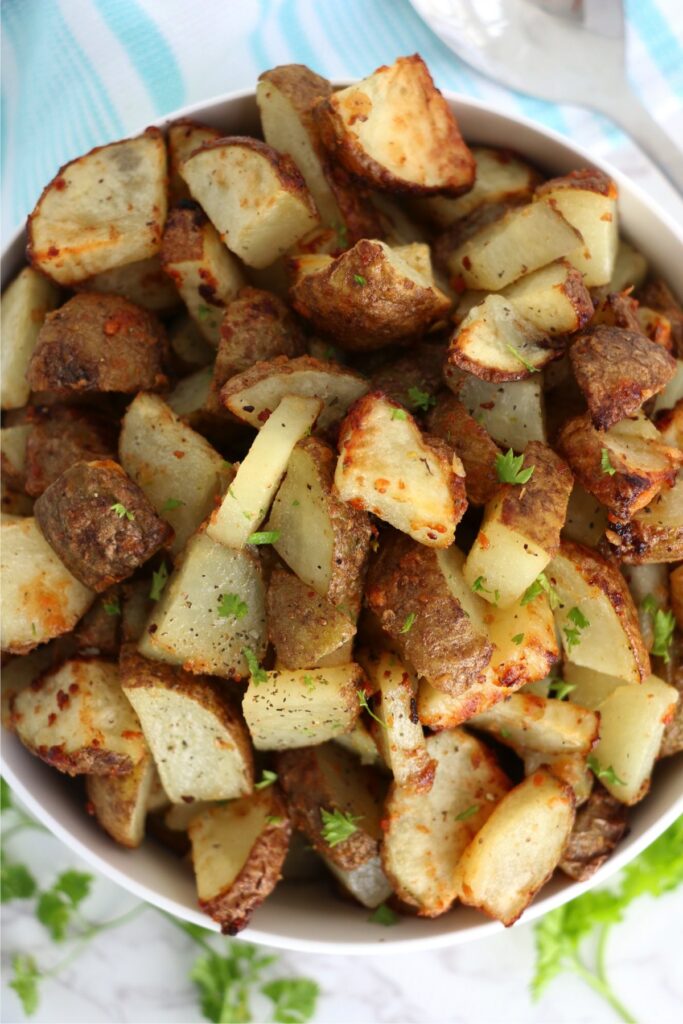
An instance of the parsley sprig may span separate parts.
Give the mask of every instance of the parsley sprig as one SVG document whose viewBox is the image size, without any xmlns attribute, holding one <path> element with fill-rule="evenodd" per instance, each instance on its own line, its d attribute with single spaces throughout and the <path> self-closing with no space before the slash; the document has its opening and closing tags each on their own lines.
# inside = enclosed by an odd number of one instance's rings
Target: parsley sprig
<svg viewBox="0 0 683 1024">
<path fill-rule="evenodd" d="M 615 467 L 611 463 L 608 449 L 602 447 L 601 452 L 601 469 L 603 473 L 611 476 L 615 475 L 616 471 Z"/>
<path fill-rule="evenodd" d="M 590 769 L 597 778 L 602 779 L 613 785 L 626 785 L 625 781 L 619 778 L 612 766 L 602 766 L 595 755 L 590 755 L 587 759 L 587 764 Z"/>
<path fill-rule="evenodd" d="M 556 590 L 548 579 L 545 573 L 540 573 L 534 582 L 525 591 L 520 601 L 520 605 L 525 606 L 531 602 L 543 592 L 547 594 L 551 609 L 554 610 L 558 608 L 560 604 L 559 596 Z"/>
<path fill-rule="evenodd" d="M 368 702 L 368 698 L 366 692 L 362 689 L 357 689 L 357 694 L 360 706 L 363 710 L 367 711 L 371 718 L 375 720 L 381 726 L 386 729 L 387 726 L 383 719 L 376 715 L 374 711 L 371 708 Z"/>
<path fill-rule="evenodd" d="M 135 517 L 134 513 L 130 511 L 120 502 L 116 502 L 110 506 L 110 511 L 113 511 L 118 518 L 124 518 L 130 521 L 134 521 Z"/>
<path fill-rule="evenodd" d="M 530 466 L 523 469 L 524 455 L 515 456 L 514 452 L 511 448 L 504 454 L 498 453 L 495 458 L 495 466 L 499 482 L 514 485 L 524 485 L 530 480 L 534 472 L 535 466 Z"/>
<path fill-rule="evenodd" d="M 231 593 L 220 595 L 218 605 L 218 614 L 222 617 L 228 617 L 232 616 L 238 620 L 244 617 L 248 611 L 248 606 L 237 594 Z"/>
<path fill-rule="evenodd" d="M 530 373 L 538 373 L 541 371 L 537 367 L 530 363 L 522 354 L 520 350 L 511 344 L 506 344 L 507 349 L 525 368 Z"/>
<path fill-rule="evenodd" d="M 261 667 L 256 656 L 251 648 L 245 647 L 242 652 L 246 660 L 250 675 L 255 685 L 268 681 L 267 671 Z"/>
<path fill-rule="evenodd" d="M 590 622 L 578 607 L 574 606 L 566 613 L 573 626 L 563 625 L 563 632 L 565 636 L 567 647 L 570 651 L 572 647 L 579 645 L 581 638 L 582 631 L 590 626 Z"/>
<path fill-rule="evenodd" d="M 676 625 L 675 617 L 671 611 L 665 611 L 659 607 L 653 595 L 648 593 L 641 603 L 642 610 L 650 616 L 652 622 L 653 638 L 651 653 L 662 658 L 666 664 L 670 662 L 670 649 Z"/>
<path fill-rule="evenodd" d="M 421 411 L 426 412 L 436 404 L 436 399 L 426 391 L 422 390 L 415 386 L 411 386 L 407 391 L 408 398 L 413 408 Z"/>
<path fill-rule="evenodd" d="M 350 813 L 346 814 L 337 809 L 331 812 L 321 807 L 322 835 L 326 843 L 332 848 L 351 837 L 358 829 L 357 823 L 361 818 Z"/>
<path fill-rule="evenodd" d="M 498 589 L 492 589 L 486 586 L 485 580 L 485 576 L 479 576 L 474 581 L 471 586 L 472 591 L 475 593 L 487 593 L 491 595 L 494 604 L 497 606 L 500 599 L 500 593 Z"/>
<path fill-rule="evenodd" d="M 149 596 L 153 600 L 159 600 L 167 582 L 169 574 L 166 563 L 161 563 L 159 570 L 153 572 L 152 577 L 152 583 Z"/>
</svg>

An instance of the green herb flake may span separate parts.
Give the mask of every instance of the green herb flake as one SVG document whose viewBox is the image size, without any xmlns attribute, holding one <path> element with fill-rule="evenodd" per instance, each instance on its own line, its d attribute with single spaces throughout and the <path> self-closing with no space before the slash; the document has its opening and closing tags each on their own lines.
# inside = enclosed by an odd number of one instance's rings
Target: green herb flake
<svg viewBox="0 0 683 1024">
<path fill-rule="evenodd" d="M 523 633 L 519 633 L 512 637 L 512 641 L 515 645 L 519 646 L 523 643 L 525 634 Z"/>
<path fill-rule="evenodd" d="M 118 598 L 114 597 L 111 601 L 103 602 L 103 609 L 107 615 L 114 616 L 121 615 L 121 606 Z"/>
<path fill-rule="evenodd" d="M 360 821 L 361 817 L 335 810 L 331 812 L 321 807 L 322 834 L 325 841 L 329 846 L 333 847 L 345 841 L 359 829 L 356 822 Z"/>
<path fill-rule="evenodd" d="M 260 545 L 275 544 L 280 538 L 280 531 L 276 530 L 272 531 L 258 531 L 250 534 L 247 540 L 247 543 L 253 545 Z"/>
<path fill-rule="evenodd" d="M 265 996 L 273 1002 L 273 1020 L 282 1024 L 305 1024 L 314 1017 L 320 989 L 316 982 L 306 979 L 280 979 L 268 983 L 262 986 L 261 991 Z"/>
<path fill-rule="evenodd" d="M 184 506 L 185 502 L 179 499 L 173 498 L 168 498 L 165 502 L 161 510 L 162 514 L 168 512 L 173 511 L 180 507 Z"/>
<path fill-rule="evenodd" d="M 8 862 L 7 856 L 3 854 L 0 870 L 0 902 L 4 903 L 18 899 L 29 899 L 35 895 L 37 888 L 36 882 L 29 870 L 24 864 Z"/>
<path fill-rule="evenodd" d="M 608 449 L 602 447 L 601 452 L 601 468 L 603 473 L 612 476 L 616 473 L 616 470 L 611 463 Z"/>
<path fill-rule="evenodd" d="M 116 502 L 109 507 L 109 510 L 113 511 L 119 519 L 125 518 L 130 521 L 134 521 L 135 517 L 134 513 L 130 511 L 120 502 Z"/>
<path fill-rule="evenodd" d="M 315 686 L 314 678 L 308 674 L 303 675 L 303 682 L 308 690 L 313 690 Z"/>
<path fill-rule="evenodd" d="M 521 352 L 514 345 L 507 343 L 506 347 L 511 354 L 523 365 L 528 372 L 533 373 L 537 373 L 541 371 L 525 359 Z"/>
<path fill-rule="evenodd" d="M 498 453 L 495 458 L 495 466 L 499 481 L 503 483 L 514 485 L 524 485 L 530 480 L 534 472 L 534 465 L 523 469 L 524 455 L 515 456 L 514 452 L 511 448 L 504 454 Z"/>
<path fill-rule="evenodd" d="M 295 499 L 296 500 L 292 501 L 292 507 L 299 507 L 300 505 L 300 504 L 299 500 Z"/>
<path fill-rule="evenodd" d="M 456 816 L 455 821 L 465 821 L 477 814 L 480 809 L 480 806 L 476 804 L 472 804 Z"/>
<path fill-rule="evenodd" d="M 392 410 L 391 419 L 405 421 L 407 418 L 407 413 L 404 409 L 396 408 Z"/>
<path fill-rule="evenodd" d="M 254 788 L 257 790 L 261 790 L 269 787 L 277 781 L 278 777 L 277 773 L 267 769 L 263 769 L 260 781 L 254 784 Z"/>
<path fill-rule="evenodd" d="M 222 617 L 227 617 L 232 616 L 238 620 L 243 618 L 248 612 L 248 606 L 236 593 L 220 594 L 218 605 L 218 615 Z"/>
<path fill-rule="evenodd" d="M 551 610 L 555 610 L 559 607 L 560 603 L 559 595 L 548 579 L 545 573 L 540 573 L 534 582 L 525 591 L 520 601 L 521 606 L 527 605 L 543 592 L 547 594 L 550 604 Z"/>
<path fill-rule="evenodd" d="M 408 397 L 413 408 L 426 412 L 436 404 L 436 399 L 427 392 L 412 385 L 407 391 Z"/>
<path fill-rule="evenodd" d="M 210 314 L 210 310 L 208 306 L 204 305 L 198 305 L 197 309 L 197 313 L 201 320 L 205 320 Z"/>
<path fill-rule="evenodd" d="M 39 984 L 41 973 L 33 957 L 26 954 L 15 954 L 12 960 L 13 975 L 9 985 L 17 994 L 22 1004 L 25 1015 L 30 1016 L 36 1012 L 39 1004 Z"/>
<path fill-rule="evenodd" d="M 597 778 L 602 779 L 613 785 L 625 786 L 626 782 L 618 777 L 612 766 L 602 766 L 595 755 L 590 755 L 587 759 L 587 764 L 590 769 Z"/>
<path fill-rule="evenodd" d="M 669 653 L 676 625 L 675 617 L 671 611 L 666 611 L 659 607 L 653 595 L 648 593 L 641 603 L 642 610 L 652 618 L 653 640 L 651 651 L 653 655 L 660 657 L 668 664 L 671 659 Z"/>
<path fill-rule="evenodd" d="M 280 816 L 270 815 L 265 817 L 266 823 L 269 825 L 276 826 L 282 824 L 284 819 Z"/>
<path fill-rule="evenodd" d="M 368 918 L 368 922 L 388 927 L 397 924 L 400 920 L 398 915 L 389 907 L 385 903 L 381 903 L 376 909 Z"/>
<path fill-rule="evenodd" d="M 242 651 L 248 666 L 251 677 L 256 686 L 266 681 L 268 677 L 266 671 L 260 665 L 252 649 L 246 646 Z"/>
<path fill-rule="evenodd" d="M 152 583 L 149 595 L 151 599 L 155 601 L 159 600 L 167 582 L 169 574 L 166 563 L 162 563 L 158 571 L 154 571 L 152 577 Z"/>
<path fill-rule="evenodd" d="M 412 628 L 415 622 L 416 618 L 416 613 L 410 612 L 406 617 L 402 626 L 399 631 L 400 634 L 407 634 Z"/>
<path fill-rule="evenodd" d="M 364 690 L 358 688 L 357 693 L 359 703 L 362 709 L 366 710 L 372 719 L 373 718 L 381 726 L 386 729 L 387 727 L 383 719 L 382 719 L 376 715 L 369 705 L 367 695 Z"/>
<path fill-rule="evenodd" d="M 565 636 L 567 645 L 569 649 L 579 644 L 582 631 L 587 628 L 590 624 L 589 620 L 583 614 L 578 607 L 572 607 L 568 612 L 568 618 L 573 623 L 573 627 L 567 626 L 563 626 L 563 632 Z"/>
<path fill-rule="evenodd" d="M 554 698 L 560 700 L 564 700 L 575 688 L 576 684 L 569 683 L 561 679 L 553 679 L 550 683 L 548 689 L 548 697 Z"/>
<path fill-rule="evenodd" d="M 510 730 L 503 726 L 499 730 L 499 734 L 501 738 L 509 740 L 511 736 Z"/>
<path fill-rule="evenodd" d="M 367 279 L 362 275 L 358 274 L 354 274 L 353 277 L 354 283 L 361 287 L 365 286 L 367 283 Z"/>
</svg>

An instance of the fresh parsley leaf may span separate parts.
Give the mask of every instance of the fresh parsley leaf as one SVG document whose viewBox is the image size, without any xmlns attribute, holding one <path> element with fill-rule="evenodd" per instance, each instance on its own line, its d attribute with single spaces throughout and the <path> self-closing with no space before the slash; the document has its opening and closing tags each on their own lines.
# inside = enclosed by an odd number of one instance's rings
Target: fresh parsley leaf
<svg viewBox="0 0 683 1024">
<path fill-rule="evenodd" d="M 309 674 L 305 674 L 303 678 L 304 684 L 308 690 L 314 689 L 315 683 L 313 679 Z"/>
<path fill-rule="evenodd" d="M 436 404 L 436 399 L 426 391 L 420 389 L 415 386 L 411 386 L 407 391 L 407 395 L 413 407 L 421 411 L 426 412 Z"/>
<path fill-rule="evenodd" d="M 480 809 L 479 805 L 475 804 L 472 804 L 456 816 L 455 821 L 466 821 L 471 817 L 477 814 Z"/>
<path fill-rule="evenodd" d="M 169 574 L 166 564 L 163 561 L 158 571 L 154 571 L 152 577 L 152 583 L 149 596 L 153 600 L 159 600 L 167 582 Z"/>
<path fill-rule="evenodd" d="M 529 373 L 537 373 L 541 371 L 525 359 L 521 352 L 514 345 L 507 343 L 506 347 L 510 352 L 525 368 Z"/>
<path fill-rule="evenodd" d="M 589 621 L 579 608 L 574 606 L 568 611 L 568 616 L 573 623 L 580 629 L 587 629 L 590 625 Z"/>
<path fill-rule="evenodd" d="M 672 890 L 683 883 L 683 815 L 658 839 L 637 858 L 626 866 L 623 872 L 621 889 L 623 898 L 629 901 L 645 894 L 656 897 Z"/>
<path fill-rule="evenodd" d="M 358 830 L 357 823 L 361 818 L 350 813 L 346 814 L 338 810 L 331 812 L 321 807 L 322 832 L 323 838 L 329 846 L 333 847 L 345 841 Z"/>
<path fill-rule="evenodd" d="M 201 1010 L 206 1019 L 217 1024 L 241 1024 L 252 1020 L 249 995 L 259 981 L 264 967 L 273 962 L 274 957 L 259 955 L 258 948 L 247 944 L 230 943 L 227 954 L 222 956 L 212 951 L 198 958 L 193 966 L 190 977 L 199 990 Z"/>
<path fill-rule="evenodd" d="M 505 727 L 501 727 L 499 730 L 499 734 L 502 739 L 510 739 L 511 735 L 510 730 Z"/>
<path fill-rule="evenodd" d="M 319 995 L 319 987 L 316 982 L 308 979 L 280 979 L 266 984 L 261 988 L 261 992 L 274 1003 L 273 1012 L 273 1020 L 279 1024 L 304 1024 L 312 1019 L 315 1013 L 317 1000 Z"/>
<path fill-rule="evenodd" d="M 559 595 L 548 579 L 545 573 L 540 573 L 536 580 L 526 589 L 519 603 L 523 606 L 527 605 L 543 592 L 548 596 L 551 609 L 554 610 L 558 608 L 560 604 Z"/>
<path fill-rule="evenodd" d="M 0 811 L 3 811 L 12 808 L 13 802 L 10 788 L 5 779 L 0 777 Z"/>
<path fill-rule="evenodd" d="M 280 539 L 280 531 L 275 530 L 273 531 L 258 531 L 250 534 L 247 540 L 247 544 L 258 545 L 274 544 Z"/>
<path fill-rule="evenodd" d="M 485 578 L 479 575 L 471 585 L 473 592 L 478 593 L 478 592 L 491 594 L 494 604 L 497 605 L 500 598 L 500 594 L 498 589 L 492 590 L 485 585 Z"/>
<path fill-rule="evenodd" d="M 238 620 L 244 617 L 248 611 L 248 605 L 236 594 L 231 593 L 229 594 L 221 594 L 219 598 L 218 607 L 218 616 L 225 617 L 233 616 Z"/>
<path fill-rule="evenodd" d="M 179 499 L 173 498 L 168 498 L 165 502 L 161 510 L 162 514 L 166 512 L 172 511 L 178 508 L 183 506 L 185 502 Z"/>
<path fill-rule="evenodd" d="M 35 895 L 37 887 L 35 880 L 26 866 L 19 863 L 8 863 L 5 855 L 3 855 L 0 871 L 0 902 L 5 903 L 17 899 L 28 899 Z"/>
<path fill-rule="evenodd" d="M 17 994 L 22 1004 L 25 1015 L 30 1016 L 36 1012 L 39 1002 L 39 993 L 38 986 L 41 975 L 33 956 L 23 954 L 16 954 L 12 960 L 13 976 L 9 985 Z"/>
<path fill-rule="evenodd" d="M 670 660 L 669 649 L 671 645 L 676 624 L 675 617 L 671 611 L 667 612 L 658 606 L 657 602 L 652 594 L 648 594 L 641 602 L 641 609 L 652 618 L 653 640 L 651 653 L 662 658 L 668 664 Z"/>
<path fill-rule="evenodd" d="M 389 907 L 385 903 L 381 903 L 369 917 L 368 922 L 378 924 L 388 927 L 398 923 L 399 919 L 398 915 Z"/>
<path fill-rule="evenodd" d="M 615 474 L 616 470 L 611 463 L 608 449 L 602 447 L 601 452 L 601 468 L 603 473 L 611 476 Z"/>
<path fill-rule="evenodd" d="M 399 631 L 400 634 L 406 634 L 410 631 L 413 626 L 416 619 L 416 613 L 410 612 L 406 617 L 402 626 Z"/>
<path fill-rule="evenodd" d="M 515 456 L 514 451 L 510 448 L 504 455 L 500 453 L 495 456 L 495 468 L 500 482 L 515 485 L 522 485 L 527 483 L 531 478 L 534 472 L 534 465 L 523 469 L 524 455 Z"/>
<path fill-rule="evenodd" d="M 134 521 L 135 517 L 134 512 L 129 511 L 122 503 L 118 502 L 110 505 L 110 510 L 114 512 L 119 518 L 125 518 L 130 521 Z"/>
<path fill-rule="evenodd" d="M 198 305 L 197 309 L 197 313 L 201 320 L 205 319 L 209 316 L 210 312 L 209 307 L 205 305 Z"/>
<path fill-rule="evenodd" d="M 284 821 L 282 817 L 273 815 L 270 815 L 265 818 L 267 824 L 275 826 L 280 824 Z"/>
<path fill-rule="evenodd" d="M 74 870 L 68 870 L 60 875 L 52 887 L 41 894 L 37 906 L 36 913 L 39 920 L 47 929 L 55 942 L 63 941 L 66 937 L 67 928 L 73 912 L 89 894 L 92 881 L 92 875 Z"/>
<path fill-rule="evenodd" d="M 396 408 L 392 410 L 391 419 L 405 421 L 407 418 L 407 412 L 403 409 Z"/>
<path fill-rule="evenodd" d="M 256 685 L 267 681 L 267 672 L 260 665 L 252 649 L 248 647 L 241 649 L 247 663 L 251 677 Z"/>
<path fill-rule="evenodd" d="M 514 644 L 519 646 L 523 643 L 525 634 L 523 633 L 519 633 L 512 637 L 512 641 Z"/>
<path fill-rule="evenodd" d="M 581 632 L 589 626 L 590 622 L 583 614 L 578 607 L 572 607 L 568 612 L 568 618 L 574 624 L 573 627 L 564 626 L 563 631 L 569 649 L 579 644 L 581 637 Z"/>
<path fill-rule="evenodd" d="M 112 616 L 121 615 L 121 606 L 118 598 L 114 597 L 110 602 L 103 602 L 103 608 L 106 614 Z"/>
<path fill-rule="evenodd" d="M 603 779 L 613 785 L 626 785 L 626 782 L 618 777 L 614 769 L 611 765 L 606 767 L 601 765 L 595 755 L 590 755 L 587 759 L 587 765 L 598 779 Z"/>
<path fill-rule="evenodd" d="M 568 683 L 561 679 L 558 678 L 551 681 L 548 688 L 548 696 L 560 700 L 564 700 L 565 697 L 575 689 L 576 684 Z"/>
<path fill-rule="evenodd" d="M 484 590 L 484 577 L 479 575 L 474 581 L 471 586 L 472 591 L 476 593 Z"/>
<path fill-rule="evenodd" d="M 378 717 L 370 707 L 368 702 L 367 695 L 363 689 L 357 689 L 357 694 L 361 708 L 367 711 L 370 716 L 384 728 L 387 729 L 386 723 L 379 717 Z"/>
<path fill-rule="evenodd" d="M 353 277 L 354 282 L 359 286 L 365 286 L 367 283 L 367 279 L 362 275 L 358 274 L 354 274 Z"/>
<path fill-rule="evenodd" d="M 277 773 L 268 769 L 264 769 L 261 776 L 261 780 L 253 785 L 256 790 L 266 789 L 277 781 L 278 777 Z"/>
</svg>

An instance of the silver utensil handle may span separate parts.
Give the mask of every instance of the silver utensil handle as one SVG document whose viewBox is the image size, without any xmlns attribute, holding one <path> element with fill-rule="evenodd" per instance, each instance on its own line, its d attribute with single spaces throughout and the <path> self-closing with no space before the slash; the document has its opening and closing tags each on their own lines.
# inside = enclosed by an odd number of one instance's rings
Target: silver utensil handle
<svg viewBox="0 0 683 1024">
<path fill-rule="evenodd" d="M 600 108 L 622 127 L 634 140 L 683 197 L 683 151 L 659 125 L 639 99 L 630 89 L 626 88 L 618 95 L 612 95 L 604 105 L 600 102 Z"/>
</svg>

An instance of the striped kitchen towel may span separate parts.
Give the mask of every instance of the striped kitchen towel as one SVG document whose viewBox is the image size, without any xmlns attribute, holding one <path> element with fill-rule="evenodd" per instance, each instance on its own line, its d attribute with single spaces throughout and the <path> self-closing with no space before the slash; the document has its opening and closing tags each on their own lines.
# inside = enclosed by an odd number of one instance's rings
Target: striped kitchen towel
<svg viewBox="0 0 683 1024">
<path fill-rule="evenodd" d="M 302 62 L 331 78 L 360 77 L 399 55 L 419 51 L 430 66 L 438 85 L 489 101 L 506 111 L 521 113 L 585 143 L 598 156 L 612 156 L 629 147 L 621 133 L 602 117 L 575 108 L 540 102 L 495 85 L 462 63 L 418 17 L 406 0 L 155 0 L 2 0 L 2 213 L 6 233 L 23 220 L 46 183 L 61 164 L 95 145 L 132 133 L 181 106 L 253 84 L 259 72 L 278 63 Z M 655 117 L 678 139 L 683 135 L 683 3 L 679 0 L 631 0 L 627 4 L 631 78 Z"/>
</svg>

